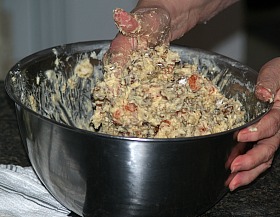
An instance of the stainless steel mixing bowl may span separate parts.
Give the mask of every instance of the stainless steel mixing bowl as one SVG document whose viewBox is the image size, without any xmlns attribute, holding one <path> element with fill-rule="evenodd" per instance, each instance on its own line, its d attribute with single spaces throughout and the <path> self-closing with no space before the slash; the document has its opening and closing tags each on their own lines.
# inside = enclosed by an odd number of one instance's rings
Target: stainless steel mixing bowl
<svg viewBox="0 0 280 217">
<path fill-rule="evenodd" d="M 96 79 L 102 77 L 100 61 L 104 53 L 108 49 L 109 41 L 96 41 L 70 44 L 44 50 L 27 57 L 16 64 L 7 75 L 5 82 L 6 91 L 15 103 L 20 132 L 32 165 L 42 182 L 53 196 L 65 206 L 79 215 L 88 216 L 112 216 L 116 217 L 133 216 L 137 217 L 178 216 L 196 216 L 204 212 L 216 203 L 228 190 L 225 183 L 230 173 L 228 166 L 237 148 L 241 154 L 247 150 L 249 146 L 237 144 L 235 137 L 240 129 L 247 126 L 260 119 L 263 114 L 269 109 L 269 105 L 258 101 L 254 95 L 254 86 L 257 76 L 255 71 L 235 61 L 220 55 L 200 50 L 172 45 L 172 49 L 177 50 L 185 62 L 198 64 L 200 72 L 212 79 L 221 89 L 226 96 L 238 98 L 242 103 L 247 112 L 245 125 L 225 132 L 204 136 L 187 138 L 165 139 L 150 139 L 128 138 L 106 135 L 90 131 L 89 120 L 92 114 L 91 100 L 90 93 Z M 76 80 L 76 88 L 72 89 L 63 85 L 73 74 L 73 70 L 78 60 L 85 56 L 90 57 L 95 70 L 94 75 L 90 78 Z"/>
</svg>

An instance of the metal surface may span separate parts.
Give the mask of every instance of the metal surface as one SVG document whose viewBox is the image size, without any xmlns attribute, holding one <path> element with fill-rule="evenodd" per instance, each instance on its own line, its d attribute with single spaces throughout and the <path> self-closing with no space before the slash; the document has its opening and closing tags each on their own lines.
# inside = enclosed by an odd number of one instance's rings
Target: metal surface
<svg viewBox="0 0 280 217">
<path fill-rule="evenodd" d="M 6 79 L 6 89 L 9 95 L 15 102 L 20 132 L 32 165 L 45 186 L 55 198 L 68 208 L 80 215 L 87 216 L 111 216 L 116 217 L 133 216 L 137 217 L 176 216 L 197 216 L 212 206 L 228 191 L 224 184 L 229 177 L 230 172 L 228 168 L 230 161 L 235 153 L 243 153 L 250 147 L 244 144 L 237 144 L 235 137 L 240 129 L 258 120 L 269 107 L 267 104 L 262 104 L 254 97 L 253 88 L 257 76 L 256 72 L 228 58 L 198 50 L 180 47 L 173 47 L 179 51 L 186 61 L 196 62 L 204 74 L 214 78 L 226 95 L 239 98 L 245 105 L 248 112 L 246 125 L 226 132 L 205 136 L 188 138 L 166 139 L 146 139 L 115 137 L 76 128 L 74 118 L 74 127 L 52 120 L 39 112 L 32 111 L 30 105 L 24 103 L 28 94 L 40 92 L 41 85 L 35 85 L 38 74 L 54 66 L 53 62 L 56 58 L 52 48 L 30 56 L 20 62 L 11 70 Z M 57 48 L 58 54 L 66 56 L 95 50 L 107 50 L 109 42 L 86 42 L 77 44 L 68 45 Z"/>
</svg>

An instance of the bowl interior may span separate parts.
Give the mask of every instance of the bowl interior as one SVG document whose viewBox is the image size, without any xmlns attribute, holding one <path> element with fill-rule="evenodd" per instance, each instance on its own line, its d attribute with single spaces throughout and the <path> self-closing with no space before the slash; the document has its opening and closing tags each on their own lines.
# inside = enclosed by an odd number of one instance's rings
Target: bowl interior
<svg viewBox="0 0 280 217">
<path fill-rule="evenodd" d="M 11 70 L 6 79 L 6 89 L 11 98 L 18 104 L 37 113 L 37 114 L 58 124 L 63 124 L 72 127 L 90 131 L 94 131 L 89 123 L 94 111 L 92 105 L 91 92 L 97 80 L 103 77 L 102 64 L 102 57 L 109 47 L 110 41 L 97 41 L 93 42 L 86 42 L 64 45 L 44 50 L 27 57 L 14 66 Z M 213 81 L 220 89 L 226 97 L 238 99 L 242 103 L 243 107 L 246 111 L 246 123 L 244 127 L 259 119 L 263 114 L 269 110 L 270 105 L 259 101 L 254 94 L 254 88 L 257 77 L 257 72 L 246 66 L 236 61 L 221 55 L 197 49 L 172 45 L 171 49 L 177 51 L 180 55 L 183 62 L 187 62 L 198 66 L 198 71 Z M 89 57 L 91 62 L 94 67 L 94 73 L 92 77 L 86 78 L 77 77 L 73 72 L 76 64 L 85 57 Z M 73 82 L 74 86 L 69 84 L 69 80 Z"/>
</svg>

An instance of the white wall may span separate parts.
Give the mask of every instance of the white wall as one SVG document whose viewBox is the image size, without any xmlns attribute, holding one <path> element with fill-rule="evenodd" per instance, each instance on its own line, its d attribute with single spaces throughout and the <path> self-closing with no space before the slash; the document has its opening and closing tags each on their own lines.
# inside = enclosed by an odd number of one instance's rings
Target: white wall
<svg viewBox="0 0 280 217">
<path fill-rule="evenodd" d="M 121 7 L 129 11 L 133 8 L 137 1 L 135 0 L 49 0 L 0 0 L 2 3 L 2 8 L 9 14 L 11 21 L 11 27 L 12 47 L 14 60 L 16 61 L 36 51 L 53 46 L 62 44 L 89 40 L 112 39 L 117 32 L 112 17 L 112 12 L 114 8 Z"/>
</svg>

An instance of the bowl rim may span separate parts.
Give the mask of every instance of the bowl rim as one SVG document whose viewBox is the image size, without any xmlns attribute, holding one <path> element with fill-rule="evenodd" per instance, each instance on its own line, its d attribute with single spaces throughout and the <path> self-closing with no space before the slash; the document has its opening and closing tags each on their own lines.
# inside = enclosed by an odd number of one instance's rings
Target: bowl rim
<svg viewBox="0 0 280 217">
<path fill-rule="evenodd" d="M 266 111 L 261 113 L 252 120 L 247 122 L 241 126 L 220 132 L 216 133 L 198 136 L 187 137 L 165 138 L 144 138 L 123 136 L 119 136 L 102 133 L 79 128 L 62 123 L 56 121 L 46 117 L 34 111 L 26 106 L 12 93 L 11 89 L 10 80 L 10 76 L 11 72 L 15 71 L 19 71 L 21 67 L 22 67 L 33 61 L 35 57 L 43 57 L 44 55 L 51 54 L 55 55 L 53 50 L 56 49 L 65 51 L 65 48 L 74 46 L 77 47 L 77 46 L 82 47 L 84 52 L 92 51 L 92 46 L 97 45 L 101 46 L 102 44 L 108 46 L 112 40 L 95 40 L 93 41 L 86 41 L 71 43 L 60 45 L 55 46 L 38 51 L 27 56 L 20 60 L 15 64 L 11 68 L 7 74 L 4 82 L 5 90 L 8 95 L 16 105 L 22 107 L 22 108 L 38 118 L 56 125 L 60 127 L 71 131 L 75 131 L 81 133 L 93 136 L 105 137 L 107 138 L 124 140 L 133 141 L 154 142 L 165 141 L 188 141 L 208 139 L 214 137 L 216 137 L 231 133 L 237 132 L 257 122 L 270 111 L 272 107 L 272 103 L 267 103 L 268 107 Z M 185 48 L 195 52 L 203 52 L 203 54 L 210 55 L 223 61 L 225 61 L 229 64 L 244 68 L 245 68 L 254 72 L 257 73 L 255 70 L 231 58 L 215 52 L 209 51 L 204 50 L 199 48 L 188 47 L 171 43 L 171 48 Z M 78 51 L 81 52 L 81 50 Z"/>
</svg>

